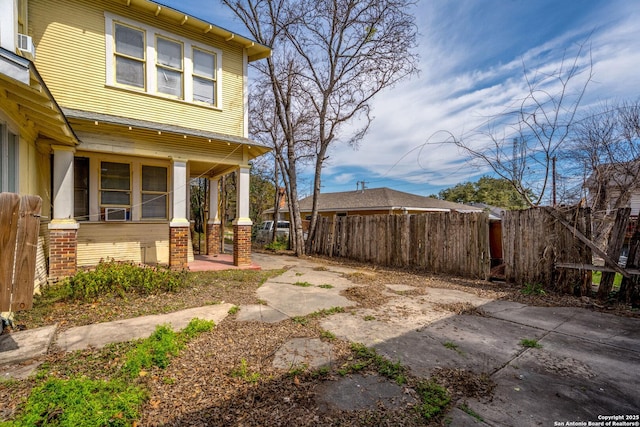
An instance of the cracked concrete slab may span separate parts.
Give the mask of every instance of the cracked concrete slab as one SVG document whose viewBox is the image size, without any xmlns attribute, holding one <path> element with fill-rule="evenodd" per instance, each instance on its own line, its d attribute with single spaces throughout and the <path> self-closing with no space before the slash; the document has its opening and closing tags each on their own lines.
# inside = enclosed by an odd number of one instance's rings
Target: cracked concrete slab
<svg viewBox="0 0 640 427">
<path fill-rule="evenodd" d="M 539 339 L 544 335 L 544 331 L 487 317 L 467 315 L 460 315 L 446 318 L 420 329 L 380 343 L 375 346 L 379 353 L 393 360 L 399 360 L 415 374 L 427 378 L 434 368 L 459 368 L 468 369 L 477 373 L 491 373 L 502 367 L 523 350 L 519 340 L 524 338 Z"/>
<path fill-rule="evenodd" d="M 241 306 L 239 311 L 236 316 L 236 320 L 241 321 L 256 321 L 268 323 L 276 323 L 288 318 L 287 315 L 269 306 L 261 304 L 254 305 L 245 305 Z"/>
<path fill-rule="evenodd" d="M 90 347 L 100 348 L 110 343 L 122 342 L 140 338 L 145 338 L 152 334 L 157 326 L 167 324 L 176 330 L 184 328 L 194 318 L 213 321 L 217 324 L 225 318 L 232 304 L 218 304 L 184 310 L 166 314 L 145 316 L 117 321 L 94 324 L 72 328 L 59 334 L 56 344 L 61 350 L 69 352 Z"/>
<path fill-rule="evenodd" d="M 11 363 L 15 364 L 38 357 L 46 353 L 57 329 L 57 324 L 43 327 L 30 330 L 20 331 L 9 334 L 0 335 L 0 365 Z"/>
<path fill-rule="evenodd" d="M 406 407 L 416 403 L 416 399 L 411 395 L 404 392 L 404 388 L 386 378 L 375 375 L 363 375 L 357 374 L 334 381 L 322 383 L 318 388 L 318 400 L 322 410 L 335 409 L 347 411 L 366 410 L 377 410 L 379 404 L 387 409 L 396 409 Z"/>
<path fill-rule="evenodd" d="M 283 344 L 276 353 L 272 365 L 277 368 L 288 370 L 302 367 L 314 369 L 331 365 L 334 359 L 333 352 L 331 344 L 326 343 L 319 339 L 313 338 L 294 338 Z"/>
<path fill-rule="evenodd" d="M 491 425 L 553 425 L 553 421 L 598 421 L 598 415 L 624 414 L 637 414 L 640 407 L 640 396 L 637 392 L 637 368 L 640 364 L 640 354 L 561 334 L 552 332 L 540 340 L 541 348 L 528 349 L 491 377 L 497 384 L 491 402 L 480 402 L 474 399 L 468 400 L 468 406 Z"/>
<path fill-rule="evenodd" d="M 306 315 L 313 312 L 334 307 L 342 307 L 353 306 L 355 303 L 340 295 L 338 289 L 326 289 L 315 286 L 305 287 L 298 286 L 288 283 L 275 282 L 270 280 L 262 285 L 257 291 L 258 298 L 266 301 L 268 305 L 290 317 Z"/>
</svg>

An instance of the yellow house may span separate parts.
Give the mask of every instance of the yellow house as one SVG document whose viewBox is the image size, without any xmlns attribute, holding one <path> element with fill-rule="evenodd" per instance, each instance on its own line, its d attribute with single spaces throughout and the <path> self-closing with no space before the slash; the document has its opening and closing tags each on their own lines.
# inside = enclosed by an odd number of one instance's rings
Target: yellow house
<svg viewBox="0 0 640 427">
<path fill-rule="evenodd" d="M 250 264 L 249 161 L 269 150 L 248 138 L 247 63 L 268 57 L 271 49 L 210 23 L 149 0 L 0 0 L 0 38 L 5 56 L 31 73 L 20 81 L 6 75 L 0 79 L 0 121 L 3 131 L 3 155 L 13 149 L 12 160 L 2 165 L 2 190 L 43 196 L 43 232 L 49 247 L 49 275 L 53 279 L 73 274 L 77 267 L 94 265 L 104 258 L 166 264 L 176 268 L 188 268 L 189 179 L 204 176 L 211 180 L 210 215 L 208 223 L 209 253 L 216 253 L 220 223 L 217 213 L 219 177 L 234 171 L 238 177 L 237 211 L 234 223 L 234 264 Z"/>
</svg>

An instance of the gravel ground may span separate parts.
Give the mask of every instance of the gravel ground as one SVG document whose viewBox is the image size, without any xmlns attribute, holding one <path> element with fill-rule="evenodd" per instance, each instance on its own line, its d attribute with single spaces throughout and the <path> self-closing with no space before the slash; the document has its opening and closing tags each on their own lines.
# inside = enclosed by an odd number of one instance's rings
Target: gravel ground
<svg viewBox="0 0 640 427">
<path fill-rule="evenodd" d="M 441 419 L 428 423 L 415 415 L 414 411 L 379 409 L 375 411 L 329 411 L 318 406 L 314 397 L 319 384 L 339 379 L 338 369 L 354 359 L 348 343 L 326 336 L 318 326 L 320 318 L 310 317 L 307 323 L 290 319 L 274 324 L 235 321 L 235 316 L 231 315 L 211 331 L 197 338 L 164 370 L 155 369 L 139 379 L 150 391 L 138 425 L 153 426 L 211 425 L 262 426 L 318 426 L 439 425 L 445 421 Z M 260 303 L 254 292 L 269 277 L 280 274 L 281 270 L 269 272 L 234 272 L 193 274 L 188 287 L 175 293 L 142 297 L 108 298 L 87 303 L 52 303 L 36 302 L 35 309 L 16 316 L 16 323 L 27 329 L 59 322 L 61 329 L 96 322 L 171 311 L 225 301 L 239 306 Z M 419 294 L 428 288 L 448 288 L 473 293 L 485 298 L 510 300 L 532 305 L 547 306 L 576 306 L 636 317 L 639 313 L 624 306 L 602 307 L 590 299 L 551 294 L 532 296 L 523 295 L 521 289 L 498 282 L 475 281 L 342 263 L 359 271 L 345 276 L 360 286 L 345 290 L 344 295 L 365 308 L 379 307 L 391 298 L 385 290 L 385 284 L 405 284 L 415 287 L 411 294 Z M 131 344 L 124 343 L 101 350 L 87 350 L 69 354 L 52 353 L 45 357 L 47 374 L 63 378 L 80 375 L 96 378 L 109 378 L 120 369 L 122 357 Z M 331 370 L 322 372 L 300 369 L 285 371 L 273 368 L 271 363 L 278 348 L 292 338 L 322 338 L 331 342 L 334 348 L 335 362 Z M 461 370 L 449 369 L 431 373 L 432 377 L 458 399 L 483 396 L 490 397 L 493 385 L 489 379 Z M 20 407 L 38 380 L 0 382 L 0 421 L 9 419 Z M 471 308 L 461 305 L 442 308 L 463 313 Z M 330 268 L 332 264 L 328 260 L 315 259 Z M 406 387 L 409 394 L 414 379 L 410 379 Z"/>
</svg>

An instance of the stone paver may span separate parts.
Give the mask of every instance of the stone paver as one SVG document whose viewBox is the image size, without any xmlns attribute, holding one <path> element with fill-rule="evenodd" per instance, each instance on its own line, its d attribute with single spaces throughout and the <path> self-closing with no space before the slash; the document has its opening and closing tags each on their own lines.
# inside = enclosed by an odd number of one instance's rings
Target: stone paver
<svg viewBox="0 0 640 427">
<path fill-rule="evenodd" d="M 241 321 L 256 321 L 268 323 L 276 323 L 288 319 L 287 315 L 269 306 L 261 304 L 254 305 L 242 305 L 236 316 L 236 320 Z"/>
<path fill-rule="evenodd" d="M 289 370 L 297 368 L 307 368 L 314 369 L 331 365 L 334 359 L 331 345 L 319 339 L 311 338 L 295 338 L 288 341 L 278 349 L 274 357 L 273 366 L 280 369 Z"/>
<path fill-rule="evenodd" d="M 227 303 L 194 308 L 166 314 L 145 316 L 104 323 L 76 327 L 60 333 L 56 342 L 57 346 L 61 349 L 68 352 L 91 347 L 100 348 L 110 343 L 121 342 L 150 336 L 158 325 L 168 324 L 175 330 L 184 328 L 194 318 L 199 318 L 205 320 L 211 320 L 218 323 L 226 317 L 232 305 Z"/>
</svg>

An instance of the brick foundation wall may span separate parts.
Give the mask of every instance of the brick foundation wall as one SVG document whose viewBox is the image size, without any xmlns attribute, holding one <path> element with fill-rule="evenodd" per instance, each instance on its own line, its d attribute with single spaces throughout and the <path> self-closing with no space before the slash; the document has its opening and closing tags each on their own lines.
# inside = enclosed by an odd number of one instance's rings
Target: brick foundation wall
<svg viewBox="0 0 640 427">
<path fill-rule="evenodd" d="M 188 245 L 189 227 L 170 227 L 169 263 L 171 269 L 178 270 L 183 270 L 188 268 Z"/>
<path fill-rule="evenodd" d="M 220 236 L 221 226 L 220 224 L 208 223 L 207 226 L 207 237 L 206 235 L 207 243 L 207 255 L 218 255 L 220 252 Z"/>
<path fill-rule="evenodd" d="M 49 279 L 53 281 L 57 281 L 61 279 L 75 275 L 77 271 L 77 229 L 53 229 L 49 231 Z"/>
<path fill-rule="evenodd" d="M 233 261 L 235 266 L 246 266 L 251 265 L 251 233 L 252 225 L 233 225 L 234 237 Z"/>
</svg>

